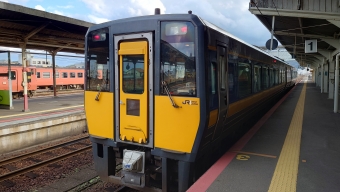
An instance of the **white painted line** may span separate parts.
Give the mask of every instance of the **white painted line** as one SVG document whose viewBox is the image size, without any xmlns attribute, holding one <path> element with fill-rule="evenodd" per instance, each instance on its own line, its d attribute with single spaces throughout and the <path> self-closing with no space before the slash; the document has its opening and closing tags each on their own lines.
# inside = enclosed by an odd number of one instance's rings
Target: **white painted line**
<svg viewBox="0 0 340 192">
<path fill-rule="evenodd" d="M 77 105 L 75 106 L 65 107 L 61 108 L 57 108 L 49 110 L 38 111 L 36 112 L 31 112 L 19 114 L 14 115 L 2 116 L 1 115 L 0 119 L 11 117 L 21 116 L 33 114 L 42 113 L 48 112 L 61 110 L 66 109 L 75 108 L 85 106 L 83 105 Z"/>
</svg>

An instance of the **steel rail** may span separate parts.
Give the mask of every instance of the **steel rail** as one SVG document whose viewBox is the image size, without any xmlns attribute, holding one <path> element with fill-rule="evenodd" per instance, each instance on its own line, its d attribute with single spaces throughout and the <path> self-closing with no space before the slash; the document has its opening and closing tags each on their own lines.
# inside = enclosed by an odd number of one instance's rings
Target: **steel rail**
<svg viewBox="0 0 340 192">
<path fill-rule="evenodd" d="M 2 160 L 0 162 L 0 166 L 14 162 L 18 161 L 19 160 L 27 158 L 31 156 L 34 156 L 38 154 L 44 153 L 50 150 L 61 147 L 78 142 L 79 141 L 83 140 L 87 138 L 89 138 L 89 136 L 88 135 L 77 139 L 70 141 L 65 142 L 60 144 L 48 147 L 43 149 L 39 149 L 32 152 L 27 153 L 17 156 L 8 159 Z"/>
<path fill-rule="evenodd" d="M 59 156 L 33 165 L 29 166 L 25 168 L 20 169 L 0 176 L 0 181 L 4 181 L 5 180 L 16 176 L 21 175 L 28 172 L 41 167 L 58 161 L 63 160 L 76 155 L 92 148 L 92 146 L 91 145 L 82 148 L 75 151 L 70 152 Z"/>
</svg>

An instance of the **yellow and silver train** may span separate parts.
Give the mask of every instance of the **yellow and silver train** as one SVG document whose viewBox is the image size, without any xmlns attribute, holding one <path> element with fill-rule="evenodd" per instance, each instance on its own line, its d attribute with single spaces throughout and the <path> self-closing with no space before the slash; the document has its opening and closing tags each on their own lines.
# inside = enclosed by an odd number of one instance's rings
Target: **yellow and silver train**
<svg viewBox="0 0 340 192">
<path fill-rule="evenodd" d="M 225 146 L 233 140 L 235 133 L 245 129 L 270 107 L 273 103 L 295 84 L 297 73 L 295 68 L 280 60 L 243 41 L 205 20 L 189 12 L 188 14 L 151 15 L 117 20 L 91 26 L 86 35 L 86 51 L 85 108 L 88 128 L 92 143 L 95 169 L 103 180 L 121 184 L 145 191 L 185 191 L 211 164 L 222 153 Z"/>
</svg>

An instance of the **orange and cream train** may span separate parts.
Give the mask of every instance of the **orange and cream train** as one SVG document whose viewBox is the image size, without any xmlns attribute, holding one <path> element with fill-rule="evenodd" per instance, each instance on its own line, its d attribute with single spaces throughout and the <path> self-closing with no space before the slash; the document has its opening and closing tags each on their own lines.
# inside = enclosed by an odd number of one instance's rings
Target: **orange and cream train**
<svg viewBox="0 0 340 192">
<path fill-rule="evenodd" d="M 26 68 L 28 83 L 28 96 L 32 97 L 38 89 L 53 89 L 53 77 L 52 68 L 40 67 L 35 67 L 31 66 Z M 83 90 L 84 84 L 84 69 L 76 68 L 56 68 L 56 89 L 82 88 Z M 10 65 L 11 74 L 12 94 L 15 99 L 23 95 L 23 88 L 22 84 L 23 80 L 23 69 L 22 65 Z M 0 90 L 9 90 L 8 73 L 8 65 L 0 65 Z M 99 79 L 101 73 L 97 73 L 99 74 Z"/>
</svg>

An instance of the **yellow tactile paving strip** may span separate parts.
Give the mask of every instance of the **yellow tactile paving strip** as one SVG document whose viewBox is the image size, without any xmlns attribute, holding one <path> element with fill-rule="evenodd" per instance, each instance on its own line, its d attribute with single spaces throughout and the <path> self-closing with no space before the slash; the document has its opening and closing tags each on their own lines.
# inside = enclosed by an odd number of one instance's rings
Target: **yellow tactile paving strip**
<svg viewBox="0 0 340 192">
<path fill-rule="evenodd" d="M 268 192 L 295 192 L 296 190 L 297 178 L 299 161 L 300 149 L 301 138 L 303 119 L 305 98 L 306 92 L 306 84 L 305 82 L 301 93 L 291 121 L 287 135 L 285 139 L 284 144 L 277 163 L 274 174 L 272 178 L 270 186 Z"/>
</svg>

